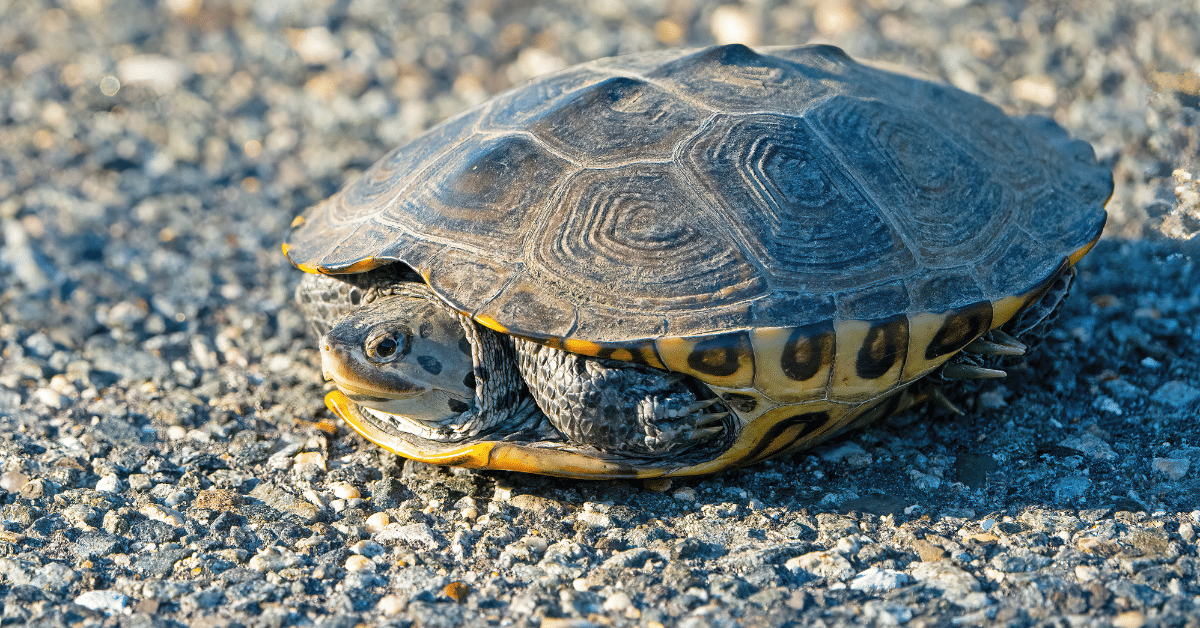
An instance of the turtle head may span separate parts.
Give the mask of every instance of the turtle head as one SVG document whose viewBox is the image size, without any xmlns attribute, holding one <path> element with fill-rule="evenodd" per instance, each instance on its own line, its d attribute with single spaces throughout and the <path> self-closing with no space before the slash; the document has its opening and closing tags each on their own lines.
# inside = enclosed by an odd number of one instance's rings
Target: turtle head
<svg viewBox="0 0 1200 628">
<path fill-rule="evenodd" d="M 415 425 L 434 430 L 456 424 L 473 405 L 476 393 L 470 344 L 460 322 L 453 312 L 429 300 L 402 295 L 381 297 L 343 317 L 323 337 L 320 343 L 323 373 L 349 399 L 368 409 L 410 421 Z"/>
</svg>

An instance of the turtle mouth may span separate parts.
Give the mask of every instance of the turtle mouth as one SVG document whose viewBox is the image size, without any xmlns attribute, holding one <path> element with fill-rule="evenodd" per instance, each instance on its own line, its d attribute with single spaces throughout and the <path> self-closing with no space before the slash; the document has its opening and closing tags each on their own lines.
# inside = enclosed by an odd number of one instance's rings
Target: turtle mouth
<svg viewBox="0 0 1200 628">
<path fill-rule="evenodd" d="M 391 377 L 381 377 L 379 372 L 363 373 L 361 365 L 366 363 L 360 348 L 348 348 L 342 345 L 323 340 L 321 344 L 321 363 L 322 375 L 326 381 L 331 381 L 350 398 L 363 403 L 413 399 L 429 392 L 428 388 L 406 379 Z"/>
</svg>

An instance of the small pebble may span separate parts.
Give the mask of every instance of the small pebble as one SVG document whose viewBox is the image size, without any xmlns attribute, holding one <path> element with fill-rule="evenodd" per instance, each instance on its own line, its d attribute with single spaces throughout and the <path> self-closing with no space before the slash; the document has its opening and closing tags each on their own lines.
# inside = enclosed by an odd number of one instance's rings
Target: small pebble
<svg viewBox="0 0 1200 628">
<path fill-rule="evenodd" d="M 375 534 L 381 532 L 390 524 L 390 518 L 388 514 L 383 512 L 379 512 L 373 514 L 366 519 L 364 526 L 368 533 Z"/>
<path fill-rule="evenodd" d="M 333 494 L 336 498 L 341 499 L 357 498 L 361 497 L 360 491 L 352 485 L 346 482 L 337 482 L 332 485 Z"/>
<path fill-rule="evenodd" d="M 677 500 L 687 502 L 695 502 L 697 498 L 696 491 L 690 487 L 683 487 L 676 490 L 671 495 Z"/>
<path fill-rule="evenodd" d="M 349 549 L 352 553 L 371 558 L 381 555 L 387 551 L 380 543 L 368 540 L 361 540 L 351 545 Z"/>
<path fill-rule="evenodd" d="M 294 462 L 297 465 L 312 465 L 323 471 L 326 470 L 326 459 L 320 452 L 303 452 L 295 455 Z"/>
<path fill-rule="evenodd" d="M 39 402 L 51 409 L 61 409 L 66 403 L 66 398 L 60 393 L 50 388 L 39 388 L 34 393 Z"/>
<path fill-rule="evenodd" d="M 1186 476 L 1190 468 L 1191 461 L 1186 458 L 1166 458 L 1154 457 L 1152 465 L 1154 470 L 1171 480 L 1176 481 L 1180 480 Z"/>
<path fill-rule="evenodd" d="M 120 478 L 112 474 L 101 476 L 96 485 L 95 490 L 102 492 L 115 493 L 120 493 L 123 487 Z"/>
<path fill-rule="evenodd" d="M 607 598 L 603 604 L 603 610 L 615 613 L 622 613 L 632 607 L 632 601 L 628 594 L 622 591 L 618 591 Z"/>
<path fill-rule="evenodd" d="M 356 554 L 347 558 L 345 564 L 345 568 L 349 571 L 375 570 L 376 566 L 373 560 L 361 555 Z"/>
<path fill-rule="evenodd" d="M 83 593 L 76 597 L 74 602 L 79 605 L 92 610 L 109 614 L 123 612 L 129 603 L 129 597 L 118 592 L 109 590 L 91 590 Z"/>
<path fill-rule="evenodd" d="M 1169 381 L 1161 386 L 1152 393 L 1150 399 L 1155 402 L 1177 408 L 1183 408 L 1191 406 L 1200 396 L 1200 390 L 1182 381 Z"/>
<path fill-rule="evenodd" d="M 1100 574 L 1099 568 L 1091 565 L 1077 565 L 1074 569 L 1075 575 L 1077 580 L 1082 583 L 1090 582 L 1098 578 Z"/>
<path fill-rule="evenodd" d="M 0 475 L 0 488 L 10 493 L 18 493 L 24 485 L 30 480 L 26 474 L 14 471 L 8 471 Z"/>
<path fill-rule="evenodd" d="M 408 601 L 406 597 L 394 594 L 388 594 L 381 598 L 377 604 L 377 609 L 385 615 L 389 616 L 403 611 L 407 607 Z"/>
<path fill-rule="evenodd" d="M 181 513 L 173 509 L 156 504 L 147 504 L 138 511 L 149 519 L 160 521 L 176 527 L 184 526 L 185 520 Z"/>
<path fill-rule="evenodd" d="M 443 590 L 443 594 L 456 602 L 460 604 L 465 603 L 470 590 L 466 584 L 460 581 L 455 581 L 446 585 Z"/>
</svg>

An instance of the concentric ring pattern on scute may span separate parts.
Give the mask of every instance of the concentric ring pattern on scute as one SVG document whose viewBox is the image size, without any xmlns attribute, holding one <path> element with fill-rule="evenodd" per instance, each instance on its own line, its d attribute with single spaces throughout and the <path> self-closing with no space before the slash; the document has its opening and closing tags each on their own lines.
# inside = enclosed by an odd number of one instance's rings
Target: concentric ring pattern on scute
<svg viewBox="0 0 1200 628">
<path fill-rule="evenodd" d="M 953 311 L 1030 292 L 1100 232 L 1111 181 L 1092 155 L 1053 124 L 1012 119 L 979 98 L 936 84 L 858 64 L 830 46 L 799 47 L 764 55 L 734 44 L 686 54 L 658 53 L 598 61 L 540 79 L 445 123 L 387 156 L 341 193 L 302 216 L 285 248 L 292 262 L 311 272 L 358 272 L 390 260 L 401 260 L 421 272 L 447 301 L 493 327 L 543 341 L 643 349 L 657 337 L 710 335 L 752 328 L 788 328 L 846 320 L 882 321 Z"/>
</svg>

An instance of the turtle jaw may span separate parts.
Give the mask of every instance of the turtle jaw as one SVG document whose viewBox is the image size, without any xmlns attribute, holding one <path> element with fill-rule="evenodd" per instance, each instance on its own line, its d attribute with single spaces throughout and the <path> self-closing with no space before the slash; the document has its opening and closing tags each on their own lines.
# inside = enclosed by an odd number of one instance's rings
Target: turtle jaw
<svg viewBox="0 0 1200 628">
<path fill-rule="evenodd" d="M 390 400 L 409 400 L 431 392 L 429 387 L 420 385 L 412 380 L 396 377 L 380 377 L 378 371 L 369 368 L 365 373 L 363 367 L 367 362 L 361 347 L 346 345 L 332 341 L 326 336 L 320 344 L 322 375 L 326 381 L 332 381 L 347 397 L 359 402 L 386 402 Z"/>
</svg>

